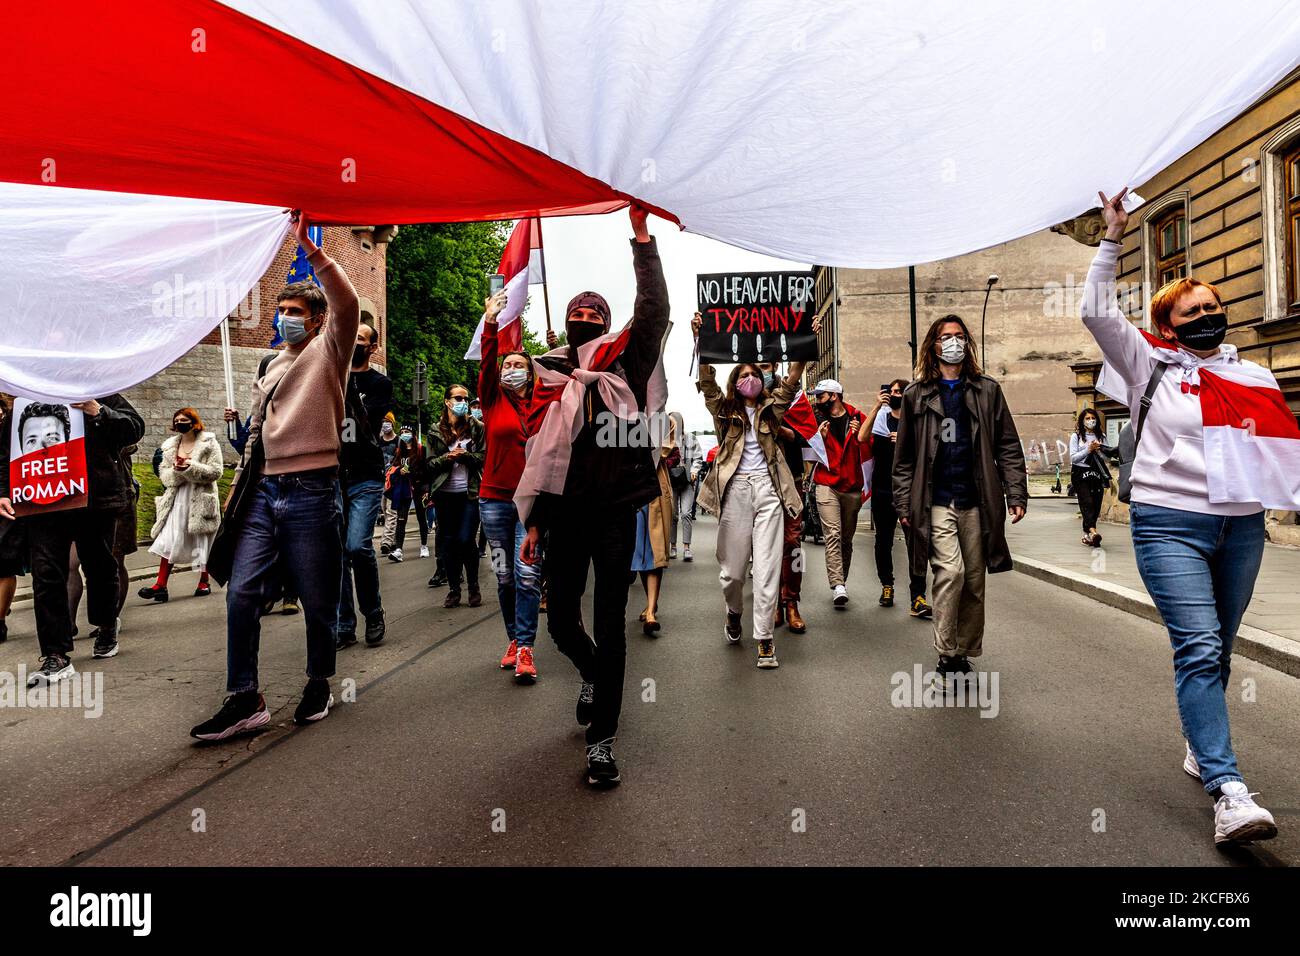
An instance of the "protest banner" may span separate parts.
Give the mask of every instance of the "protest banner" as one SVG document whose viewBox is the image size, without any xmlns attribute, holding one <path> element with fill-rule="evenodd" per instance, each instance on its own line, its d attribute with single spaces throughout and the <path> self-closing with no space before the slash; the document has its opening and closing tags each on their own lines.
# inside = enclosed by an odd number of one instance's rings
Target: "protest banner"
<svg viewBox="0 0 1300 956">
<path fill-rule="evenodd" d="M 744 362 L 780 362 L 818 359 L 818 345 L 813 331 L 811 306 L 814 280 L 811 272 L 776 272 L 772 273 L 741 273 L 701 274 L 697 276 L 697 297 L 702 323 L 699 339 L 699 356 L 702 361 L 727 363 Z"/>
<path fill-rule="evenodd" d="M 83 507 L 87 505 L 87 469 L 85 451 L 85 428 L 83 412 L 66 404 L 48 403 L 17 397 L 13 404 L 10 446 L 10 496 L 15 512 L 19 516 Z"/>
</svg>

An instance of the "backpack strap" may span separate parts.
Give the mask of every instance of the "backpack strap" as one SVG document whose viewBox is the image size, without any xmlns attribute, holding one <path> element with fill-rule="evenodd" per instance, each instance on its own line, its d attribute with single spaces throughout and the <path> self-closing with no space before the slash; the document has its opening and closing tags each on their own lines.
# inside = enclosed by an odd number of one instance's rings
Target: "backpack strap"
<svg viewBox="0 0 1300 956">
<path fill-rule="evenodd" d="M 1161 379 L 1169 367 L 1167 363 L 1158 361 L 1144 394 L 1140 401 L 1140 408 L 1134 428 L 1134 447 L 1135 453 L 1141 438 L 1144 421 L 1152 403 L 1152 399 Z"/>
</svg>

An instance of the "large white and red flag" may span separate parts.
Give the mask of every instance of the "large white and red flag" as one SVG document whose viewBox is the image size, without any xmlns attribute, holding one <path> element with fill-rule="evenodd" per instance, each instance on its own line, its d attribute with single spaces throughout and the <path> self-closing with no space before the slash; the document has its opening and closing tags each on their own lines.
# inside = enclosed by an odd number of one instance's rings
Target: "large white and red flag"
<svg viewBox="0 0 1300 956">
<path fill-rule="evenodd" d="M 507 306 L 497 317 L 499 354 L 522 348 L 522 313 L 527 301 L 529 285 L 543 283 L 545 279 L 541 242 L 541 227 L 539 218 L 531 217 L 517 223 L 504 249 L 498 271 L 506 280 Z M 485 321 L 481 318 L 465 357 L 476 361 L 481 359 L 481 340 Z"/>
<path fill-rule="evenodd" d="M 880 269 L 951 257 L 1004 242 L 1070 219 L 1093 204 L 1098 185 L 1146 182 L 1244 111 L 1295 69 L 1300 29 L 1292 0 L 1255 0 L 1223 18 L 1221 0 L 1181 0 L 1176 18 L 1160 3 L 902 0 L 718 3 L 413 0 L 136 0 L 129 7 L 93 0 L 6 3 L 0 48 L 7 79 L 0 101 L 0 181 L 33 198 L 0 201 L 0 211 L 24 205 L 0 230 L 0 388 L 21 394 L 73 398 L 107 394 L 148 378 L 202 339 L 222 318 L 220 295 L 240 299 L 256 282 L 265 247 L 282 243 L 287 207 L 322 225 L 487 221 L 607 212 L 635 201 L 691 232 L 794 261 Z M 1144 61 L 1154 35 L 1170 48 L 1194 48 L 1213 21 L 1216 57 L 1137 85 L 1119 65 Z M 1061 156 L 1060 143 L 1076 136 L 1078 118 L 1121 99 L 1127 108 L 1108 116 L 1107 150 Z M 214 305 L 161 323 L 152 310 L 166 285 L 212 290 Z M 91 194 L 148 197 L 119 205 L 107 230 L 65 211 Z M 140 227 L 186 205 L 210 216 L 207 232 Z M 24 222 L 44 231 L 42 262 L 9 254 L 25 243 Z M 93 240 L 106 230 L 118 240 L 110 253 Z M 1006 142 L 1015 142 L 1019 163 L 1005 163 Z M 236 241 L 229 227 L 258 226 Z M 988 195 L 1015 195 L 991 210 Z"/>
<path fill-rule="evenodd" d="M 1271 371 L 1251 361 L 1218 362 L 1211 367 L 1193 364 L 1177 348 L 1145 331 L 1141 331 L 1157 361 L 1165 361 L 1172 365 L 1168 373 L 1180 376 L 1179 388 L 1199 397 L 1208 495 L 1211 503 L 1258 503 L 1265 509 L 1300 511 L 1300 428 Z M 1097 386 L 1099 392 L 1126 404 L 1145 387 L 1145 383 L 1127 383 L 1116 368 L 1105 362 Z M 1221 346 L 1229 355 L 1236 354 L 1233 345 Z"/>
<path fill-rule="evenodd" d="M 825 444 L 819 430 L 812 406 L 805 392 L 801 388 L 787 409 L 782 423 L 788 426 L 807 442 L 813 457 L 809 459 L 805 453 L 805 460 L 816 460 L 825 467 L 829 467 Z"/>
</svg>

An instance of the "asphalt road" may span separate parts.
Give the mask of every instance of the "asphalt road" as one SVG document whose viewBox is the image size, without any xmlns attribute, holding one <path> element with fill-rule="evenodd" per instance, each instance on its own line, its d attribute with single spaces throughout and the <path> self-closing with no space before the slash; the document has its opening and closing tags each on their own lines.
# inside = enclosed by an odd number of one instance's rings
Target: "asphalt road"
<svg viewBox="0 0 1300 956">
<path fill-rule="evenodd" d="M 178 576 L 166 606 L 129 598 L 119 657 L 95 663 L 79 641 L 73 663 L 105 674 L 103 714 L 93 720 L 74 710 L 0 709 L 0 862 L 7 864 L 675 864 L 880 864 L 1285 865 L 1300 857 L 1300 748 L 1296 733 L 1300 681 L 1238 659 L 1230 708 L 1238 754 L 1248 783 L 1279 821 L 1280 838 L 1256 848 L 1223 853 L 1214 847 L 1211 802 L 1183 772 L 1168 645 L 1161 628 L 1014 572 L 989 578 L 990 620 L 980 668 L 998 677 L 997 716 L 983 717 L 979 708 L 898 707 L 895 675 L 933 666 L 929 625 L 878 605 L 870 535 L 859 535 L 848 610 L 832 609 L 819 548 L 811 547 L 803 610 L 811 629 L 802 637 L 778 631 L 779 670 L 757 670 L 748 622 L 743 646 L 725 646 L 711 520 L 697 523 L 695 563 L 674 562 L 666 574 L 657 639 L 635 629 L 640 587 L 630 597 L 628 679 L 617 753 L 624 785 L 596 794 L 582 785 L 582 730 L 572 720 L 578 677 L 543 632 L 538 641 L 539 683 L 519 688 L 495 666 L 505 642 L 491 585 L 482 608 L 441 609 L 442 592 L 425 588 L 433 561 L 411 559 L 382 569 L 389 638 L 381 648 L 353 647 L 340 656 L 334 695 L 351 679 L 358 693 L 317 726 L 294 728 L 290 716 L 305 677 L 301 617 L 267 618 L 262 645 L 262 680 L 274 720 L 262 735 L 213 746 L 195 745 L 187 729 L 216 711 L 224 684 L 224 600 L 189 598 L 194 574 Z M 0 672 L 37 664 L 32 616 L 29 608 L 10 617 L 11 641 L 0 646 Z M 1241 700 L 1244 679 L 1253 681 L 1254 701 Z"/>
</svg>

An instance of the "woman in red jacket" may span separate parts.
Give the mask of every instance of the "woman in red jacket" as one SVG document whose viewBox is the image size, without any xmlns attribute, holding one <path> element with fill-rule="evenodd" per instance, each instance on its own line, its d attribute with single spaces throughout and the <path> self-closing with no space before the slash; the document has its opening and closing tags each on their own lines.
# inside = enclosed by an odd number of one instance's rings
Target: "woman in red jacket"
<svg viewBox="0 0 1300 956">
<path fill-rule="evenodd" d="M 498 359 L 497 317 L 507 304 L 507 296 L 504 290 L 486 300 L 478 389 L 486 438 L 486 456 L 480 488 L 480 521 L 491 551 L 491 564 L 496 574 L 499 601 L 510 645 L 500 661 L 501 669 L 513 669 L 515 682 L 532 684 L 538 676 L 532 653 L 537 629 L 541 591 L 542 563 L 527 564 L 519 558 L 519 549 L 526 532 L 521 524 L 513 499 L 524 467 L 525 421 L 533 383 L 532 359 L 522 351 L 508 352 Z"/>
</svg>

